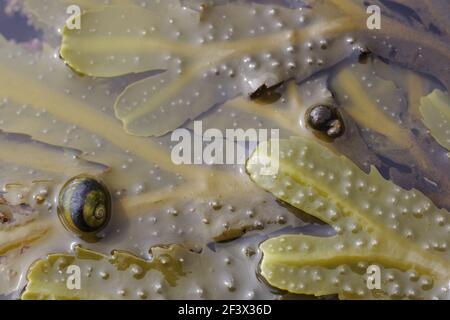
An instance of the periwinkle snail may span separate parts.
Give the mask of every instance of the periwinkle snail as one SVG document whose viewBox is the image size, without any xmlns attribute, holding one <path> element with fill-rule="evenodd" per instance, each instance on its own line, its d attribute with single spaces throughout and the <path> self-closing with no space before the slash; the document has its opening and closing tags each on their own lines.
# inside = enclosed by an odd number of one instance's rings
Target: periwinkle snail
<svg viewBox="0 0 450 320">
<path fill-rule="evenodd" d="M 344 132 L 344 126 L 343 121 L 335 107 L 328 105 L 321 104 L 310 107 L 306 113 L 306 120 L 308 125 L 315 130 L 319 131 L 323 133 L 328 137 L 333 139 L 341 136 Z"/>
<path fill-rule="evenodd" d="M 94 235 L 103 229 L 109 222 L 111 215 L 111 198 L 110 193 L 105 185 L 93 177 L 86 175 L 79 175 L 68 180 L 61 189 L 58 199 L 58 215 L 61 221 L 66 228 L 80 236 Z"/>
</svg>

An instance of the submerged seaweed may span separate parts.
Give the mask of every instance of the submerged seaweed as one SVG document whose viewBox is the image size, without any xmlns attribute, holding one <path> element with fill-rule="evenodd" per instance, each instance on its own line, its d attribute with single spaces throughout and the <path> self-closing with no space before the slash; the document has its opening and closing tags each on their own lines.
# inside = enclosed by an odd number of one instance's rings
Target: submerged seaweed
<svg viewBox="0 0 450 320">
<path fill-rule="evenodd" d="M 261 144 L 247 163 L 247 170 L 253 181 L 279 198 L 333 226 L 338 235 L 326 238 L 313 237 L 304 235 L 282 235 L 263 242 L 261 246 L 263 257 L 261 264 L 261 274 L 271 285 L 294 293 L 319 295 L 338 294 L 340 298 L 372 298 L 449 299 L 449 293 L 450 265 L 448 244 L 449 212 L 434 206 L 430 200 L 416 190 L 405 190 L 386 180 L 373 168 L 369 174 L 364 173 L 349 160 L 308 139 L 300 138 L 280 141 L 280 169 L 278 174 L 272 176 L 264 175 L 264 163 L 269 163 L 265 152 L 258 152 L 267 147 Z M 381 268 L 381 287 L 373 289 L 367 286 L 367 269 L 371 264 Z"/>
<path fill-rule="evenodd" d="M 83 242 L 66 231 L 59 223 L 55 211 L 54 199 L 63 183 L 72 176 L 87 172 L 104 181 L 113 193 L 114 214 L 110 225 L 102 235 L 105 240 L 98 244 L 99 248 L 108 251 L 119 248 L 146 255 L 149 244 L 168 243 L 182 243 L 190 248 L 201 249 L 212 240 L 229 240 L 255 229 L 273 229 L 281 223 L 302 224 L 280 207 L 273 198 L 257 188 L 237 170 L 222 170 L 217 167 L 176 166 L 170 159 L 170 145 L 164 140 L 149 139 L 127 135 L 114 117 L 112 106 L 117 95 L 111 88 L 112 84 L 101 80 L 77 76 L 58 59 L 51 48 L 46 47 L 43 52 L 29 53 L 18 45 L 0 39 L 1 58 L 0 63 L 1 129 L 7 132 L 20 132 L 32 136 L 14 140 L 15 135 L 1 135 L 0 144 L 3 151 L 0 156 L 2 175 L 3 196 L 11 202 L 5 205 L 14 213 L 14 205 L 27 204 L 34 209 L 34 218 L 25 224 L 0 224 L 0 242 L 2 265 L 6 270 L 0 274 L 0 292 L 7 293 L 24 284 L 22 276 L 31 262 L 49 253 L 69 250 L 72 242 Z M 41 204 L 35 198 L 43 189 L 47 195 Z M 255 276 L 249 279 L 249 287 L 258 281 Z M 246 287 L 242 286 L 242 296 L 246 295 Z M 27 94 L 23 95 L 23 88 L 27 88 Z"/>
<path fill-rule="evenodd" d="M 448 150 L 450 150 L 450 99 L 448 95 L 436 89 L 435 91 L 421 100 L 422 103 L 420 107 L 420 111 L 423 117 L 423 122 L 430 130 L 434 138 L 444 147 Z"/>
<path fill-rule="evenodd" d="M 420 1 L 370 1 L 382 6 L 385 26 L 379 31 L 366 30 L 365 2 L 348 0 L 303 0 L 299 6 L 282 6 L 276 1 L 259 1 L 169 0 L 112 0 L 106 5 L 104 0 L 24 0 L 22 8 L 32 24 L 44 33 L 42 51 L 32 52 L 1 37 L 0 42 L 0 180 L 0 295 L 23 289 L 27 268 L 29 284 L 22 298 L 273 298 L 277 296 L 254 275 L 260 256 L 257 247 L 261 237 L 229 242 L 222 250 L 211 251 L 210 242 L 233 240 L 250 231 L 259 229 L 263 237 L 285 225 L 291 228 L 311 222 L 298 210 L 279 205 L 277 197 L 331 224 L 338 234 L 328 239 L 291 234 L 264 241 L 261 272 L 272 285 L 295 293 L 322 294 L 338 293 L 342 298 L 448 298 L 448 215 L 449 202 L 448 156 L 441 146 L 447 128 L 434 118 L 443 94 L 431 91 L 444 88 L 428 75 L 439 80 L 448 88 L 448 22 L 441 14 L 448 4 L 440 0 L 433 7 Z M 192 119 L 202 120 L 204 128 L 278 128 L 282 138 L 303 137 L 280 142 L 293 153 L 286 152 L 279 176 L 259 177 L 257 167 L 248 167 L 257 185 L 248 178 L 243 167 L 173 165 L 170 157 L 171 143 L 165 134 L 181 126 L 192 129 Z M 105 182 L 113 193 L 113 219 L 98 243 L 88 245 L 92 250 L 71 247 L 73 243 L 85 243 L 58 224 L 54 199 L 65 180 L 80 173 L 89 173 Z M 345 121 L 345 134 L 331 142 L 316 135 L 305 124 L 305 110 L 322 102 L 336 106 Z M 81 265 L 86 286 L 80 293 L 69 292 L 64 284 L 68 262 Z M 63 30 L 67 4 L 81 5 L 82 30 Z M 380 265 L 383 289 L 370 292 L 365 285 L 368 265 Z M 367 61 L 364 65 L 354 62 L 361 49 Z M 163 268 L 158 261 L 160 254 L 168 258 Z M 307 147 L 302 161 L 292 162 Z M 379 60 L 380 55 L 385 61 L 396 62 L 410 69 Z M 399 5 L 412 8 L 401 13 Z M 99 254 L 117 249 L 111 256 Z M 337 154 L 345 154 L 353 163 Z"/>
<path fill-rule="evenodd" d="M 354 45 L 346 41 L 346 33 L 354 27 L 349 17 L 325 19 L 318 12 L 308 9 L 296 10 L 283 7 L 240 3 L 208 7 L 199 12 L 182 7 L 178 1 L 168 1 L 163 4 L 151 5 L 142 8 L 134 6 L 111 6 L 99 11 L 90 11 L 81 16 L 84 27 L 80 30 L 64 30 L 60 56 L 73 68 L 79 72 L 93 76 L 111 77 L 129 73 L 161 69 L 166 71 L 159 75 L 131 84 L 118 98 L 115 105 L 116 116 L 122 121 L 127 132 L 141 136 L 160 136 L 178 127 L 188 120 L 193 119 L 213 106 L 239 95 L 250 95 L 263 86 L 271 87 L 292 77 L 299 81 L 322 69 L 334 65 L 352 52 Z M 327 38 L 333 38 L 333 42 L 327 43 Z M 304 43 L 310 43 L 314 48 L 310 48 Z"/>
</svg>

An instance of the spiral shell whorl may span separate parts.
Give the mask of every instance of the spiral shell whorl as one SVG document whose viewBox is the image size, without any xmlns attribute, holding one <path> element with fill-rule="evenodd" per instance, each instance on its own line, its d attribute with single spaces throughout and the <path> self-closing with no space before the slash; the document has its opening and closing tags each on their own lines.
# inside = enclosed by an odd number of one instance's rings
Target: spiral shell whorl
<svg viewBox="0 0 450 320">
<path fill-rule="evenodd" d="M 94 178 L 86 175 L 81 175 L 70 179 L 62 188 L 58 200 L 58 215 L 64 225 L 70 230 L 78 234 L 95 233 L 104 228 L 107 224 L 111 215 L 111 197 L 107 187 Z"/>
</svg>

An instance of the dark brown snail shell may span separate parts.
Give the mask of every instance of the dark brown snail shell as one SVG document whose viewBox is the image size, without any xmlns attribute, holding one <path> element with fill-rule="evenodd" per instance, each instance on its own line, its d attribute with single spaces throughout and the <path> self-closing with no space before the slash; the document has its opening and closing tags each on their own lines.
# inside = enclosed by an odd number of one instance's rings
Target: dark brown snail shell
<svg viewBox="0 0 450 320">
<path fill-rule="evenodd" d="M 337 109 L 333 106 L 323 104 L 319 104 L 311 107 L 307 110 L 306 115 L 306 121 L 309 127 L 315 130 L 319 131 L 323 133 L 328 137 L 333 139 L 338 137 L 343 134 L 345 129 L 343 121 Z"/>
</svg>

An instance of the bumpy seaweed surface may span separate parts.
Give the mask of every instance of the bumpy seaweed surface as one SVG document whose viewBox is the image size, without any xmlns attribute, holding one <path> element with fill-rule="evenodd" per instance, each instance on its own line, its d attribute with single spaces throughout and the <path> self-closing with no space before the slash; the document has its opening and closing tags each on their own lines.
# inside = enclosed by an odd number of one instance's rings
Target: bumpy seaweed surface
<svg viewBox="0 0 450 320">
<path fill-rule="evenodd" d="M 434 298 L 449 299 L 448 286 L 450 265 L 448 243 L 449 224 L 447 211 L 434 206 L 432 202 L 416 190 L 405 190 L 386 180 L 373 168 L 367 175 L 346 158 L 335 154 L 311 140 L 300 138 L 280 141 L 280 169 L 278 175 L 268 176 L 263 174 L 264 167 L 275 159 L 262 152 L 268 146 L 260 145 L 248 162 L 247 169 L 253 181 L 279 198 L 333 226 L 336 232 L 335 236 L 324 238 L 301 235 L 282 235 L 263 242 L 261 246 L 263 254 L 261 273 L 268 282 L 274 286 L 291 292 L 317 295 L 338 294 L 340 298 L 394 298 L 429 299 Z M 381 268 L 381 286 L 373 290 L 367 284 L 367 269 L 371 264 Z"/>
<path fill-rule="evenodd" d="M 422 103 L 420 107 L 420 111 L 423 117 L 424 124 L 430 129 L 431 133 L 440 144 L 448 150 L 450 150 L 450 99 L 448 95 L 436 89 L 435 91 L 421 100 Z"/>
<path fill-rule="evenodd" d="M 442 15 L 449 3 L 437 0 L 434 7 L 419 1 L 395 1 L 416 10 L 417 16 L 406 16 L 384 1 L 372 1 L 383 8 L 383 29 L 373 31 L 367 30 L 365 4 L 355 0 L 304 1 L 293 3 L 273 1 L 155 0 L 22 0 L 17 5 L 44 37 L 38 46 L 21 45 L 0 37 L 0 228 L 0 294 L 19 293 L 28 284 L 22 298 L 120 299 L 197 298 L 277 298 L 284 294 L 261 282 L 256 274 L 263 249 L 261 273 L 271 285 L 294 293 L 323 294 L 337 293 L 341 298 L 448 298 L 448 212 L 441 208 L 450 208 L 449 161 L 445 147 L 447 130 L 444 118 L 448 84 L 448 33 L 447 20 Z M 179 127 L 193 129 L 193 120 L 202 120 L 203 129 L 257 128 L 278 129 L 283 140 L 295 135 L 303 138 L 281 141 L 284 156 L 278 176 L 260 176 L 258 164 L 249 163 L 250 180 L 243 166 L 174 165 L 170 156 L 174 144 L 166 134 Z M 66 180 L 83 172 L 102 180 L 113 193 L 113 218 L 96 243 L 88 243 L 64 229 L 57 218 L 55 198 Z M 322 103 L 335 105 L 345 121 L 345 135 L 330 142 L 306 126 L 305 113 L 309 107 Z M 305 225 L 321 223 L 305 214 L 303 210 L 332 225 L 338 235 L 329 238 L 295 235 L 276 237 L 258 244 L 273 234 L 298 233 Z M 67 5 L 80 5 L 82 30 L 64 29 Z M 381 268 L 382 286 L 378 291 L 366 288 L 366 268 L 373 263 Z M 71 291 L 65 287 L 70 263 L 81 267 L 81 291 Z M 359 52 L 370 50 L 386 60 L 370 55 L 365 64 L 356 62 Z"/>
</svg>

